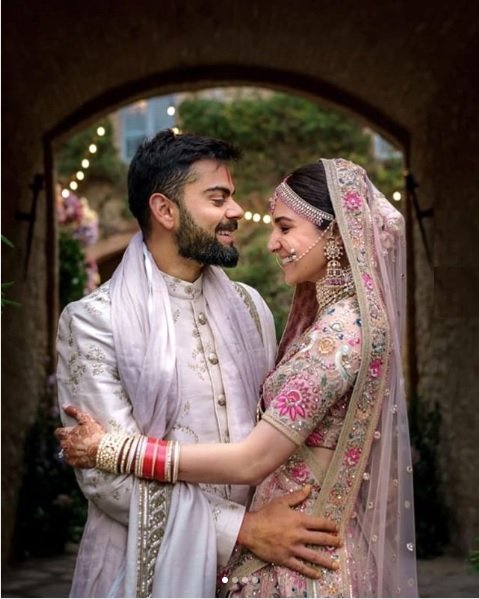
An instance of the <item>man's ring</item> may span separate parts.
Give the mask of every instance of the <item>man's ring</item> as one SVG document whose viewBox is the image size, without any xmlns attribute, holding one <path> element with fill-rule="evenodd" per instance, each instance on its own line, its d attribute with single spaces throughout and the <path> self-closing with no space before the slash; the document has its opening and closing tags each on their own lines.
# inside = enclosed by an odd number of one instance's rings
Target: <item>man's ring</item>
<svg viewBox="0 0 479 599">
<path fill-rule="evenodd" d="M 58 453 L 58 459 L 62 460 L 64 457 L 64 450 L 62 447 Z"/>
</svg>

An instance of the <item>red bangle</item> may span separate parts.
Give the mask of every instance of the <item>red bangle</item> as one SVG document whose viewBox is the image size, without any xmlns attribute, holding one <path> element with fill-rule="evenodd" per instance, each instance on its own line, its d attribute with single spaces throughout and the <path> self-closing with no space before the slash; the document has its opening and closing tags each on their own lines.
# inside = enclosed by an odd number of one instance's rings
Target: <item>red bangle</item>
<svg viewBox="0 0 479 599">
<path fill-rule="evenodd" d="M 160 481 L 165 481 L 165 466 L 168 441 L 160 440 L 156 441 L 157 446 L 156 457 L 154 461 L 152 470 L 154 479 Z"/>
<path fill-rule="evenodd" d="M 142 464 L 142 471 L 141 476 L 144 478 L 152 479 L 154 472 L 154 462 L 153 460 L 157 442 L 156 439 L 148 437 L 146 441 L 146 446 L 144 452 Z"/>
</svg>

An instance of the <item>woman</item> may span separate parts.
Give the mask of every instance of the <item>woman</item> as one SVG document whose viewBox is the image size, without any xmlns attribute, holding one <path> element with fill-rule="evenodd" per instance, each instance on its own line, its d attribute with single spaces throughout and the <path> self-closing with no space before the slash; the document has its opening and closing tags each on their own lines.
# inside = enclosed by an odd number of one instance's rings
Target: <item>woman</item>
<svg viewBox="0 0 479 599">
<path fill-rule="evenodd" d="M 258 484 L 252 508 L 307 483 L 312 485 L 312 493 L 300 509 L 336 521 L 345 544 L 338 551 L 338 570 L 324 570 L 318 580 L 308 579 L 286 568 L 265 563 L 238 547 L 219 585 L 219 593 L 245 597 L 340 596 L 416 596 L 411 461 L 401 365 L 400 343 L 403 331 L 405 274 L 403 218 L 371 184 L 362 168 L 343 159 L 325 160 L 298 169 L 277 187 L 270 206 L 274 225 L 268 247 L 280 259 L 286 282 L 297 287 L 275 367 L 264 382 L 260 407 L 265 409 L 253 432 L 241 443 L 190 446 L 140 437 L 105 434 L 102 428 L 89 419 L 82 432 L 77 426 L 72 436 L 68 428 L 58 432 L 69 464 L 79 467 L 92 467 L 170 481 Z"/>
</svg>

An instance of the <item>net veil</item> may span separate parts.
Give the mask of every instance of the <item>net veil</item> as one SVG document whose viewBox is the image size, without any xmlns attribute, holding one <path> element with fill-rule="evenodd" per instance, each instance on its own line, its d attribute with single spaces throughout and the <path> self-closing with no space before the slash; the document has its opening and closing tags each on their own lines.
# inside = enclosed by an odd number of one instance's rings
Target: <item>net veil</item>
<svg viewBox="0 0 479 599">
<path fill-rule="evenodd" d="M 364 597 L 417 597 L 417 592 L 411 455 L 401 353 L 405 330 L 406 304 L 406 266 L 404 218 L 370 182 L 364 169 L 344 159 L 323 160 L 329 191 L 337 224 L 352 271 L 361 317 L 362 341 L 361 363 L 340 437 L 315 507 L 315 514 L 337 521 L 344 539 L 344 550 L 341 556 L 343 596 Z M 279 351 L 279 360 L 288 345 L 310 325 L 317 309 L 314 284 L 309 283 L 298 284 Z M 310 581 L 307 596 L 316 596 L 322 592 Z M 361 457 L 353 464 L 345 458 L 353 452 Z"/>
</svg>

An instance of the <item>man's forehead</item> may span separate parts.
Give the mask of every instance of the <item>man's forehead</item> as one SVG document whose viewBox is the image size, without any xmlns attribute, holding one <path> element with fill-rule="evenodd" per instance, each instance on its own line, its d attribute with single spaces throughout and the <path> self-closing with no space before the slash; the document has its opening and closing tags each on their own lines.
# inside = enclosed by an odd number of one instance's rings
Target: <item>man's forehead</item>
<svg viewBox="0 0 479 599">
<path fill-rule="evenodd" d="M 223 163 L 219 161 L 210 159 L 206 159 L 195 162 L 192 166 L 191 169 L 194 174 L 194 182 L 198 183 L 200 181 L 210 187 L 228 187 L 232 193 L 234 190 L 234 186 L 231 174 L 229 168 Z"/>
</svg>

